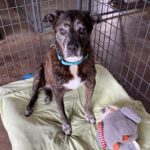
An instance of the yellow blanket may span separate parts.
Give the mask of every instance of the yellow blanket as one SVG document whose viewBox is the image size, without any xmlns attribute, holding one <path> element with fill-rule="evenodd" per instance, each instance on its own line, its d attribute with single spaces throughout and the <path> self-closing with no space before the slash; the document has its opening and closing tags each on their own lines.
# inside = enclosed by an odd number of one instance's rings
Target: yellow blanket
<svg viewBox="0 0 150 150">
<path fill-rule="evenodd" d="M 38 100 L 34 108 L 33 114 L 29 117 L 24 117 L 24 111 L 27 104 L 31 96 L 31 90 L 33 78 L 27 80 L 19 81 L 5 85 L 0 87 L 0 111 L 2 120 L 5 127 L 8 133 L 12 146 L 12 150 L 96 150 L 101 149 L 97 146 L 96 139 L 96 125 L 91 125 L 85 120 L 83 107 L 84 103 L 85 91 L 85 87 L 83 86 L 76 90 L 73 90 L 65 94 L 64 99 L 66 113 L 69 118 L 71 122 L 72 128 L 72 135 L 67 137 L 62 134 L 61 127 L 61 123 L 60 116 L 56 108 L 56 104 L 54 99 L 49 105 L 44 105 L 44 93 L 41 89 Z M 124 90 L 106 69 L 100 65 L 96 65 L 97 71 L 96 81 L 96 85 L 92 101 L 92 105 L 93 111 L 96 117 L 97 123 L 101 116 L 100 109 L 108 105 L 113 104 L 119 106 L 129 105 L 133 107 L 139 114 L 142 118 L 142 122 L 139 126 L 139 136 L 138 141 L 142 149 L 143 150 L 150 150 L 150 116 L 145 110 L 143 106 L 139 101 L 135 101 L 127 95 L 127 94 Z"/>
</svg>

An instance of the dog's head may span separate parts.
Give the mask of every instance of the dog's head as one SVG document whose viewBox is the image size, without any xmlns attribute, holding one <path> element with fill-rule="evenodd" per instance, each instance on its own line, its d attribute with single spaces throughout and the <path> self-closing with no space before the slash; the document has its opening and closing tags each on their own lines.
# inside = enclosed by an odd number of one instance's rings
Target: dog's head
<svg viewBox="0 0 150 150">
<path fill-rule="evenodd" d="M 87 49 L 86 49 L 89 45 L 90 39 L 90 35 L 93 28 L 94 22 L 95 24 L 98 20 L 98 16 L 94 15 L 91 15 L 87 12 L 83 12 L 76 10 L 60 11 L 56 10 L 58 11 L 53 11 L 46 15 L 43 21 L 48 22 L 51 24 L 56 34 L 56 42 L 58 43 L 59 47 L 60 50 L 59 50 L 65 60 L 71 62 L 80 60 L 86 55 L 87 51 Z"/>
</svg>

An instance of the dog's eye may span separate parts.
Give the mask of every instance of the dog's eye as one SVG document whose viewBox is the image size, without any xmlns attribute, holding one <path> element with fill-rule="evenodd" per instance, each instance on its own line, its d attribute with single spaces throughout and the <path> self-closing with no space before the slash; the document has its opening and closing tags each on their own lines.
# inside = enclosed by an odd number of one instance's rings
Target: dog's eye
<svg viewBox="0 0 150 150">
<path fill-rule="evenodd" d="M 59 31 L 61 35 L 65 35 L 66 34 L 66 30 L 62 29 L 59 29 Z"/>
<path fill-rule="evenodd" d="M 86 29 L 84 28 L 80 28 L 79 31 L 80 34 L 85 34 L 86 33 Z"/>
</svg>

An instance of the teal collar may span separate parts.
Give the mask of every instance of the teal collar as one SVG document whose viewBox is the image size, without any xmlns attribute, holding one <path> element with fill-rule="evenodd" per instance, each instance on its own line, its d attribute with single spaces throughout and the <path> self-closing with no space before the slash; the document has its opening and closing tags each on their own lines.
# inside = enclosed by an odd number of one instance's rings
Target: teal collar
<svg viewBox="0 0 150 150">
<path fill-rule="evenodd" d="M 60 60 L 62 64 L 66 66 L 79 65 L 80 64 L 88 58 L 88 54 L 81 60 L 80 61 L 70 62 L 64 60 L 59 52 L 57 50 L 57 56 L 59 60 Z"/>
</svg>

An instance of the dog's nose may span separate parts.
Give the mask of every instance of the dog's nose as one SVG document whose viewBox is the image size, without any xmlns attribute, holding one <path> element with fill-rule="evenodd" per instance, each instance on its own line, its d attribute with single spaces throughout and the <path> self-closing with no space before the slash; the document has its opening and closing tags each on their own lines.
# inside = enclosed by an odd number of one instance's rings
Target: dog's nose
<svg viewBox="0 0 150 150">
<path fill-rule="evenodd" d="M 76 51 L 78 48 L 77 44 L 73 43 L 68 43 L 67 48 L 69 49 L 67 50 Z"/>
</svg>

